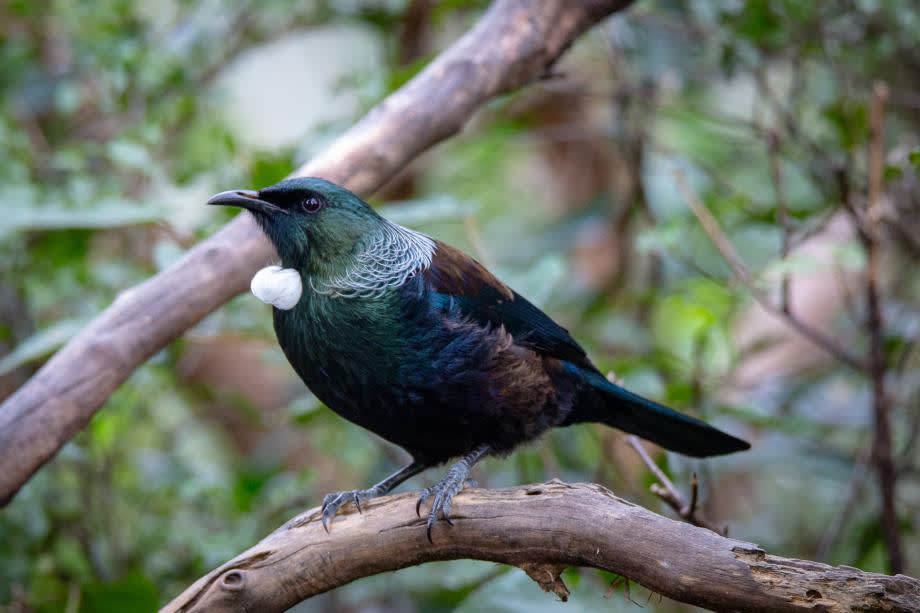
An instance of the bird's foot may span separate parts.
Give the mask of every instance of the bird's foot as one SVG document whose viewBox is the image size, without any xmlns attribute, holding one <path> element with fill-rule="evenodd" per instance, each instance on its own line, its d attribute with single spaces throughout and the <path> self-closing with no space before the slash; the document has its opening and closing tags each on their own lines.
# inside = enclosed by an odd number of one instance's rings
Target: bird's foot
<svg viewBox="0 0 920 613">
<path fill-rule="evenodd" d="M 362 510 L 361 504 L 372 498 L 382 495 L 382 493 L 376 486 L 367 489 L 346 491 L 331 493 L 324 497 L 322 505 L 322 524 L 327 533 L 329 532 L 329 523 L 336 514 L 339 508 L 346 503 L 352 502 L 360 514 Z"/>
<path fill-rule="evenodd" d="M 434 497 L 427 520 L 427 535 L 429 542 L 433 542 L 431 534 L 439 514 L 447 524 L 452 525 L 450 514 L 453 497 L 467 485 L 475 487 L 476 483 L 468 478 L 471 468 L 466 462 L 459 462 L 452 467 L 444 478 L 436 484 L 426 488 L 421 492 L 416 505 L 416 511 L 419 518 L 421 506 L 428 498 Z"/>
</svg>

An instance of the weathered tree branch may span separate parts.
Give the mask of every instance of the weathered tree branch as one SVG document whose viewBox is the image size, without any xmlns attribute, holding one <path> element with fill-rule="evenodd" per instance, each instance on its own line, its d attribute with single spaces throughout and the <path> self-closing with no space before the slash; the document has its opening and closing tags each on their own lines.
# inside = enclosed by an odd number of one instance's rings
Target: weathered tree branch
<svg viewBox="0 0 920 613">
<path fill-rule="evenodd" d="M 565 598 L 567 592 L 558 575 L 565 566 L 595 567 L 615 572 L 669 598 L 716 610 L 775 612 L 814 610 L 837 612 L 861 610 L 906 612 L 920 610 L 920 580 L 904 576 L 884 576 L 855 569 L 769 555 L 756 545 L 723 537 L 712 531 L 662 517 L 619 498 L 599 485 L 553 482 L 502 490 L 469 489 L 457 496 L 452 512 L 453 527 L 439 522 L 433 533 L 433 545 L 427 541 L 424 520 L 415 516 L 415 494 L 389 496 L 364 504 L 362 515 L 353 510 L 337 517 L 329 534 L 324 531 L 316 508 L 297 516 L 255 546 L 201 578 L 162 610 L 166 613 L 237 611 L 282 611 L 307 598 L 357 579 L 431 561 L 470 558 L 520 566 L 545 589 Z"/>
<path fill-rule="evenodd" d="M 240 215 L 218 233 L 196 246 L 177 263 L 141 285 L 121 293 L 109 308 L 51 358 L 38 373 L 0 406 L 0 507 L 9 502 L 22 485 L 89 421 L 116 388 L 125 381 L 138 366 L 201 319 L 247 287 L 254 272 L 272 258 L 271 248 L 248 215 Z M 494 97 L 541 78 L 575 38 L 600 19 L 629 5 L 631 0 L 498 0 L 472 29 L 404 87 L 390 96 L 317 158 L 297 170 L 295 174 L 320 176 L 344 185 L 361 194 L 369 194 L 427 148 L 458 132 L 477 109 Z"/>
</svg>

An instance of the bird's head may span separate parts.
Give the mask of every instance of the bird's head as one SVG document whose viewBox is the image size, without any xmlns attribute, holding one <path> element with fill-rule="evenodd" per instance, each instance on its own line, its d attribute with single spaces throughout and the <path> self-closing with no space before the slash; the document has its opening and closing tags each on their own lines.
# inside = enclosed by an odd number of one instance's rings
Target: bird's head
<svg viewBox="0 0 920 613">
<path fill-rule="evenodd" d="M 366 238 L 372 236 L 375 229 L 384 221 L 370 206 L 357 196 L 344 188 L 322 179 L 314 178 L 296 178 L 286 180 L 258 191 L 236 190 L 219 193 L 208 200 L 208 204 L 234 206 L 248 210 L 274 245 L 285 267 L 309 271 L 318 268 L 335 267 L 355 253 Z"/>
</svg>

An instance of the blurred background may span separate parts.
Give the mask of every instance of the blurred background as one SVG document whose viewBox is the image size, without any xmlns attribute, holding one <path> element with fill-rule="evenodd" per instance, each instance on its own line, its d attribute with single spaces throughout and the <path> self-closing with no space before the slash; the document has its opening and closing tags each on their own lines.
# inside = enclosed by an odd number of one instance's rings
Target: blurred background
<svg viewBox="0 0 920 613">
<path fill-rule="evenodd" d="M 774 553 L 890 572 L 893 561 L 882 523 L 879 481 L 871 453 L 877 404 L 867 369 L 850 367 L 788 324 L 791 317 L 861 360 L 868 359 L 873 333 L 881 340 L 880 381 L 891 423 L 896 484 L 896 530 L 906 574 L 920 574 L 920 350 L 920 46 L 920 6 L 910 0 L 641 0 L 627 13 L 604 22 L 579 41 L 547 80 L 487 105 L 459 136 L 417 160 L 371 199 L 392 219 L 463 247 L 571 330 L 595 360 L 633 390 L 709 420 L 754 443 L 749 453 L 699 462 L 647 448 L 686 497 L 692 472 L 700 474 L 702 512 L 711 522 Z M 215 191 L 270 185 L 322 149 L 373 105 L 413 76 L 482 14 L 486 2 L 253 0 L 5 0 L 0 12 L 0 400 L 16 389 L 60 346 L 125 289 L 147 279 L 222 226 L 233 213 L 202 204 Z M 251 545 L 300 510 L 318 504 L 326 492 L 371 484 L 404 463 L 403 453 L 321 407 L 290 369 L 274 341 L 269 308 L 246 293 L 213 314 L 137 371 L 84 430 L 0 512 L 0 611 L 152 611 L 201 575 Z M 568 606 L 543 593 L 521 570 L 459 560 L 368 578 L 302 604 L 296 611 L 636 611 L 633 600 L 654 611 L 693 611 L 594 570 L 565 572 L 573 594 Z M 648 489 L 654 478 L 619 432 L 591 425 L 559 430 L 503 461 L 487 460 L 474 473 L 481 487 L 497 487 L 546 480 L 597 481 L 628 499 L 674 517 Z M 694 192 L 706 203 L 752 273 L 749 284 L 738 281 L 687 205 Z M 881 192 L 868 215 L 872 116 L 883 120 Z M 876 257 L 883 327 L 868 324 L 866 276 L 869 251 Z M 887 84 L 885 112 L 872 114 L 874 85 Z M 414 489 L 433 483 L 442 471 L 431 470 L 409 482 Z M 778 305 L 770 315 L 757 304 L 754 292 Z"/>
</svg>

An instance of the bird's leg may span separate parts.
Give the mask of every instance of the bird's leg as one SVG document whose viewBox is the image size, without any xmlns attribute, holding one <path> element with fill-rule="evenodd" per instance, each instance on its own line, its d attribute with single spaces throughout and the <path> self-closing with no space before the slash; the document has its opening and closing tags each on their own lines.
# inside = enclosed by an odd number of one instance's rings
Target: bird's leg
<svg viewBox="0 0 920 613">
<path fill-rule="evenodd" d="M 462 490 L 468 481 L 472 466 L 491 451 L 491 446 L 483 445 L 463 457 L 457 463 L 452 466 L 445 477 L 435 485 L 429 487 L 422 491 L 417 502 L 416 511 L 419 516 L 421 506 L 432 494 L 434 498 L 427 520 L 427 531 L 428 541 L 432 541 L 431 532 L 439 514 L 447 523 L 452 525 L 450 514 L 453 496 Z"/>
<path fill-rule="evenodd" d="M 332 493 L 325 496 L 322 505 L 322 523 L 325 530 L 329 533 L 329 521 L 333 518 L 340 506 L 350 501 L 354 503 L 360 514 L 361 510 L 361 503 L 375 497 L 382 496 L 406 480 L 427 468 L 429 464 L 415 460 L 409 465 L 405 467 L 369 488 L 361 490 L 355 490 Z"/>
</svg>

